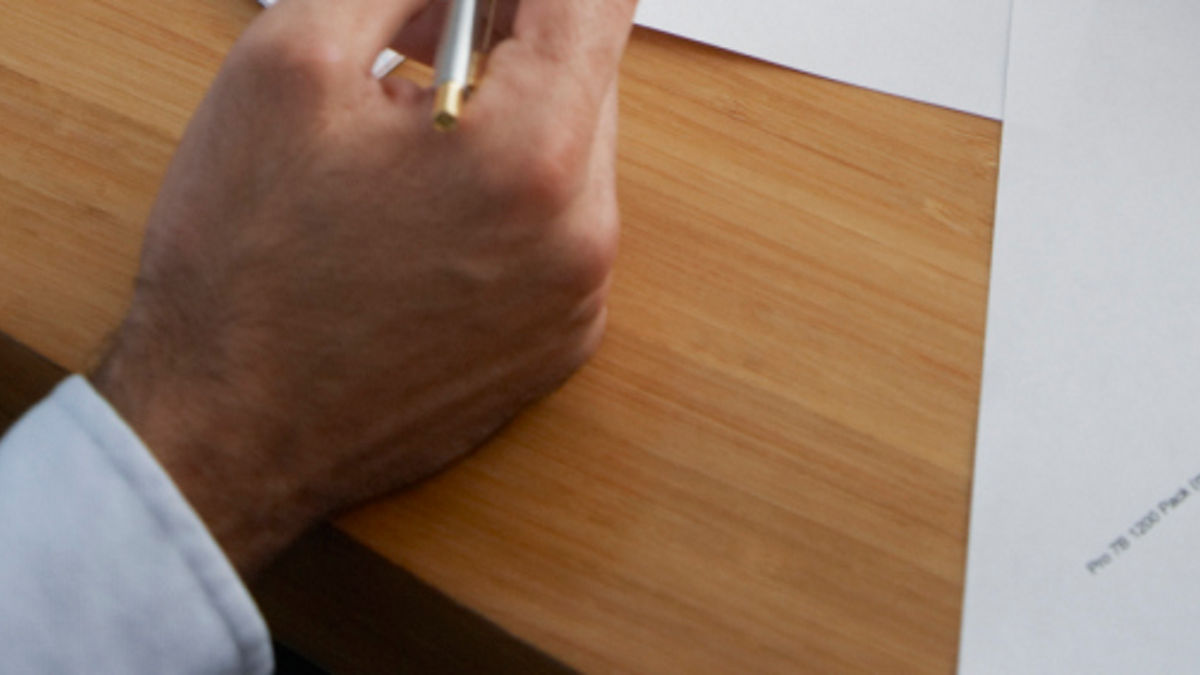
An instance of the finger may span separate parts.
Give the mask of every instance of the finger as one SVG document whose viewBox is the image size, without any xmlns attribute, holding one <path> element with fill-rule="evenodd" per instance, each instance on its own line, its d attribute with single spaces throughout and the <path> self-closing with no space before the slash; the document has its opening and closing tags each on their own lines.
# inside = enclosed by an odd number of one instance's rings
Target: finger
<svg viewBox="0 0 1200 675">
<path fill-rule="evenodd" d="M 593 223 L 598 223 L 600 228 L 614 228 L 619 220 L 619 216 L 615 211 L 617 202 L 614 198 L 616 191 L 619 102 L 617 82 L 615 78 L 609 86 L 599 112 L 596 132 L 591 148 L 587 187 L 588 194 L 584 202 L 612 210 L 612 212 L 600 214 L 597 218 L 583 220 Z M 610 247 L 615 245 L 616 232 L 607 231 L 597 231 L 590 234 L 598 239 L 597 246 L 604 246 L 606 241 Z"/>
<path fill-rule="evenodd" d="M 589 91 L 597 103 L 603 100 L 615 75 L 632 27 L 637 0 L 522 0 L 514 20 L 513 35 L 515 41 L 527 47 L 523 52 L 543 66 L 556 71 L 549 76 L 574 78 Z"/>
<path fill-rule="evenodd" d="M 431 0 L 283 0 L 269 13 L 278 15 L 280 19 L 296 21 L 318 33 L 323 40 L 344 50 L 357 62 L 372 64 L 379 52 L 389 45 L 412 19 L 428 8 Z"/>
<path fill-rule="evenodd" d="M 441 2 L 434 2 L 421 11 L 400 31 L 391 44 L 391 48 L 411 59 L 431 65 L 435 57 L 442 27 L 446 19 L 447 3 Z"/>
<path fill-rule="evenodd" d="M 600 190 L 599 195 L 615 193 L 616 168 L 619 133 L 619 96 L 618 83 L 615 78 L 609 86 L 600 110 L 596 136 L 593 142 L 591 176 L 596 189 Z"/>
<path fill-rule="evenodd" d="M 430 64 L 434 62 L 442 29 L 446 18 L 447 2 L 434 2 L 416 15 L 396 37 L 392 44 L 392 48 L 410 58 L 423 63 Z M 481 38 L 480 42 L 494 45 L 511 36 L 513 22 L 516 12 L 517 0 L 496 0 L 496 11 L 490 40 Z M 488 9 L 489 0 L 483 0 L 483 13 Z"/>
</svg>

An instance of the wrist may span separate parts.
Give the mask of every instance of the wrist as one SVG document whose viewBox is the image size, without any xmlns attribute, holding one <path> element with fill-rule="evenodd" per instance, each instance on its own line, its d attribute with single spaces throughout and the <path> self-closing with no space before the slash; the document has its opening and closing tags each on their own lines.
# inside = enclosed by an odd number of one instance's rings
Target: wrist
<svg viewBox="0 0 1200 675">
<path fill-rule="evenodd" d="M 273 449 L 287 445 L 290 433 L 278 414 L 256 414 L 271 407 L 254 403 L 256 397 L 245 387 L 193 373 L 165 361 L 166 352 L 141 348 L 123 335 L 89 377 L 94 387 L 136 432 L 203 521 L 241 575 L 249 579 L 329 510 L 322 500 L 273 467 L 268 458 L 280 454 Z"/>
</svg>

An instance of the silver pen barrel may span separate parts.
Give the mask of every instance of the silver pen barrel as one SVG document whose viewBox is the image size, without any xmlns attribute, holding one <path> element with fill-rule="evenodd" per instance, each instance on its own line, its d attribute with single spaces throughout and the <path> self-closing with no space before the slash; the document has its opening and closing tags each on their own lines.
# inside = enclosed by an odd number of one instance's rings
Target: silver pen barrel
<svg viewBox="0 0 1200 675">
<path fill-rule="evenodd" d="M 435 126 L 442 130 L 454 129 L 461 114 L 463 101 L 470 83 L 474 46 L 474 36 L 477 11 L 477 0 L 449 0 L 450 5 L 438 51 L 435 67 L 435 79 L 436 97 L 434 113 Z"/>
</svg>

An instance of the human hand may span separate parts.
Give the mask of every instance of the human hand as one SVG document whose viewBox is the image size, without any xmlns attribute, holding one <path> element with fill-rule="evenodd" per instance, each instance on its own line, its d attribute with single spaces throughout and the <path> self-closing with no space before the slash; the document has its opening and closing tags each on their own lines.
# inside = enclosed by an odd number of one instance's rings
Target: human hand
<svg viewBox="0 0 1200 675">
<path fill-rule="evenodd" d="M 615 178 L 616 74 L 637 0 L 520 0 L 509 35 L 497 46 L 454 134 L 435 133 L 431 122 L 432 92 L 403 79 L 373 80 L 370 63 L 427 5 L 429 0 L 286 0 L 254 21 L 235 46 L 183 138 L 150 216 L 133 306 L 92 380 L 145 440 L 244 575 L 254 573 L 309 525 L 333 512 L 418 480 L 476 447 L 527 404 L 553 390 L 595 351 L 604 325 L 604 305 L 617 237 Z"/>
</svg>

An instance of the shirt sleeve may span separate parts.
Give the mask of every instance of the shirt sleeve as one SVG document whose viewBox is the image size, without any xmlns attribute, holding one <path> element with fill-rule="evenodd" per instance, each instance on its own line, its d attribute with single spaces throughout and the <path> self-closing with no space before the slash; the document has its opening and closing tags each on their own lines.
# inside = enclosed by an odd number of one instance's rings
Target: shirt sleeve
<svg viewBox="0 0 1200 675">
<path fill-rule="evenodd" d="M 0 670 L 21 673 L 269 673 L 274 666 L 267 628 L 247 589 L 205 526 L 135 433 L 81 376 L 68 379 L 14 426 L 0 444 Z"/>
</svg>

